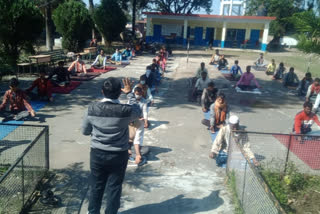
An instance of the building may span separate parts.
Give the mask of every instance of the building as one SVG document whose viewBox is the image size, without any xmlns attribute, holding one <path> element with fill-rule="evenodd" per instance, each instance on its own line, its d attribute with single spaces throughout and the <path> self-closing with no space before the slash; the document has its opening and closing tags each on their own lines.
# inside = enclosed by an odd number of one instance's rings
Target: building
<svg viewBox="0 0 320 214">
<path fill-rule="evenodd" d="M 271 21 L 276 19 L 275 17 L 255 16 L 232 16 L 216 15 L 194 14 L 174 14 L 155 12 L 144 12 L 147 17 L 146 43 L 155 42 L 170 44 L 186 45 L 189 40 L 190 45 L 203 46 L 209 46 L 225 48 L 234 48 L 257 49 L 262 51 L 266 51 L 268 34 L 269 34 L 269 25 Z M 230 1 L 234 3 L 235 1 Z"/>
<path fill-rule="evenodd" d="M 246 4 L 246 0 L 219 0 L 221 1 L 220 8 L 220 15 L 222 15 L 227 16 L 225 15 L 232 16 L 241 16 L 245 15 Z"/>
</svg>

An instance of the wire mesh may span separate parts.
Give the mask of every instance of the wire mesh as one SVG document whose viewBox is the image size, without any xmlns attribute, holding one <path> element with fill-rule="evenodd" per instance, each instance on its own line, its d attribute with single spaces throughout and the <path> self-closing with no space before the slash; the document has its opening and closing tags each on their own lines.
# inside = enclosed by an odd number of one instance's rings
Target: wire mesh
<svg viewBox="0 0 320 214">
<path fill-rule="evenodd" d="M 48 135 L 48 128 L 44 126 L 12 125 L 0 124 L 0 133 L 2 137 L 0 140 L 0 214 L 13 213 L 19 213 L 23 208 L 48 169 Z"/>
</svg>

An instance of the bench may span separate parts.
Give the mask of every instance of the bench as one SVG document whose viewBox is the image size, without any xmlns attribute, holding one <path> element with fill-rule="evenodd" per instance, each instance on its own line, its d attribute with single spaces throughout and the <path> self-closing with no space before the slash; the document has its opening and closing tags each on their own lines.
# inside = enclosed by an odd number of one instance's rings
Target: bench
<svg viewBox="0 0 320 214">
<path fill-rule="evenodd" d="M 62 61 L 66 61 L 67 60 L 67 56 L 65 54 L 63 49 L 56 49 L 58 50 L 47 51 L 43 51 L 38 53 L 38 54 L 47 55 L 51 55 L 51 61 L 50 63 L 54 66 L 56 62 Z"/>
</svg>

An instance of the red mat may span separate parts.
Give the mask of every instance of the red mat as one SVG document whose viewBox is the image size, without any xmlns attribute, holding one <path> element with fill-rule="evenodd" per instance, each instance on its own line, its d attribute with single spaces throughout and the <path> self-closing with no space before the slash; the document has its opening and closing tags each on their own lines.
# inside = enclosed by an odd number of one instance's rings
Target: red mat
<svg viewBox="0 0 320 214">
<path fill-rule="evenodd" d="M 303 140 L 303 144 L 300 140 L 297 140 L 295 136 L 292 136 L 290 147 L 290 151 L 294 153 L 297 156 L 305 163 L 313 169 L 320 169 L 320 140 L 315 139 L 309 140 Z M 278 135 L 273 135 L 275 138 L 279 140 L 282 144 L 288 148 L 289 144 L 290 136 Z"/>
<path fill-rule="evenodd" d="M 101 69 L 91 68 L 87 70 L 87 72 L 102 73 L 106 73 L 113 70 L 118 69 L 115 67 L 108 66 L 104 69 Z"/>
<path fill-rule="evenodd" d="M 89 74 L 89 71 L 86 75 L 82 74 L 77 74 L 77 76 L 71 76 L 71 80 L 74 81 L 88 81 L 94 79 L 96 77 L 101 75 L 100 73 L 90 72 Z"/>
<path fill-rule="evenodd" d="M 69 93 L 76 88 L 82 83 L 78 81 L 71 81 L 69 86 L 65 87 L 53 87 L 52 89 L 52 93 L 68 94 Z"/>
</svg>

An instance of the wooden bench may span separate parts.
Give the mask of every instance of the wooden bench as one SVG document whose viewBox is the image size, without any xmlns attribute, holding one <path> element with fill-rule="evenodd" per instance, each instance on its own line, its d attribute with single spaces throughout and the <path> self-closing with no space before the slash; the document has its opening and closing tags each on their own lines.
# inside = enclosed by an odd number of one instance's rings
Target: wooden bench
<svg viewBox="0 0 320 214">
<path fill-rule="evenodd" d="M 46 51 L 40 52 L 37 54 L 46 55 L 50 55 L 51 57 L 51 61 L 50 63 L 54 66 L 56 62 L 63 61 L 65 62 L 67 60 L 67 56 L 65 54 L 63 49 L 56 49 L 58 50 Z"/>
</svg>

